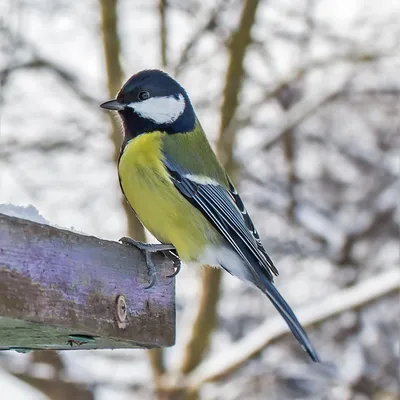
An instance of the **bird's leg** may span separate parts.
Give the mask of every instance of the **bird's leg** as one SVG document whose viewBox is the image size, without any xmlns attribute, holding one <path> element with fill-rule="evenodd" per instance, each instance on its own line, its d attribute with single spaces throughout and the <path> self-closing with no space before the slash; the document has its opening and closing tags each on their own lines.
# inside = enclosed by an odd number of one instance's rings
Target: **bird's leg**
<svg viewBox="0 0 400 400">
<path fill-rule="evenodd" d="M 171 244 L 153 244 L 145 243 L 138 241 L 135 240 L 129 237 L 123 237 L 119 239 L 119 241 L 124 244 L 128 244 L 136 247 L 143 251 L 151 253 L 157 252 L 161 252 L 175 250 L 175 247 Z"/>
<path fill-rule="evenodd" d="M 151 254 L 157 252 L 169 252 L 176 249 L 173 245 L 169 244 L 150 244 L 137 241 L 129 237 L 122 237 L 119 241 L 124 244 L 132 245 L 140 249 L 144 253 L 147 265 L 149 270 L 150 282 L 145 288 L 146 289 L 153 287 L 156 281 L 156 269 L 152 261 Z M 176 271 L 175 273 L 171 276 L 176 276 Z"/>
</svg>

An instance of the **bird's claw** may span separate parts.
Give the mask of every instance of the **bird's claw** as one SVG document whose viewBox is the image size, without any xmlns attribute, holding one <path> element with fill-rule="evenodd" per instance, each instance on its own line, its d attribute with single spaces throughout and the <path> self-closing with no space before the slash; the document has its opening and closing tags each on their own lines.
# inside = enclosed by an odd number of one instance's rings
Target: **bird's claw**
<svg viewBox="0 0 400 400">
<path fill-rule="evenodd" d="M 181 269 L 181 261 L 179 257 L 174 253 L 173 252 L 169 252 L 167 255 L 167 257 L 171 259 L 170 255 L 171 256 L 172 256 L 175 270 L 172 274 L 168 275 L 167 274 L 167 278 L 173 278 L 177 276 Z"/>
<path fill-rule="evenodd" d="M 132 238 L 128 237 L 122 237 L 118 240 L 123 244 L 130 245 L 138 248 L 143 251 L 147 250 L 148 245 L 149 244 L 138 241 L 137 241 Z"/>
<path fill-rule="evenodd" d="M 173 255 L 174 259 L 174 265 L 176 269 L 174 273 L 166 277 L 173 278 L 179 273 L 181 266 L 180 259 L 171 250 L 175 250 L 174 246 L 167 244 L 150 244 L 137 241 L 129 237 L 123 237 L 119 239 L 121 243 L 134 246 L 141 250 L 144 254 L 149 271 L 150 282 L 144 289 L 149 289 L 155 285 L 156 281 L 156 269 L 153 262 L 152 263 L 151 254 L 157 252 L 164 252 Z"/>
<path fill-rule="evenodd" d="M 145 255 L 147 266 L 148 266 L 150 281 L 148 285 L 143 288 L 145 289 L 149 289 L 153 287 L 156 282 L 156 269 L 152 261 L 150 252 L 145 250 Z"/>
</svg>

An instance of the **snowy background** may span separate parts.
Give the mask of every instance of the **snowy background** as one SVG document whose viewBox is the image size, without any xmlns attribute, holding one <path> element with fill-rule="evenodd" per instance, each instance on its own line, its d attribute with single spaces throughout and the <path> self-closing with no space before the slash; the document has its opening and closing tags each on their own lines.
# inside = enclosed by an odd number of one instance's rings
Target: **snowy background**
<svg viewBox="0 0 400 400">
<path fill-rule="evenodd" d="M 234 120 L 236 140 L 233 153 L 241 195 L 280 274 L 276 284 L 293 308 L 317 304 L 340 290 L 399 268 L 399 236 L 398 185 L 400 134 L 400 3 L 387 0 L 346 0 L 299 1 L 275 0 L 260 2 L 252 32 L 253 41 L 247 50 L 240 102 Z M 51 224 L 73 228 L 112 241 L 126 234 L 126 218 L 121 202 L 108 117 L 97 105 L 108 99 L 99 5 L 95 0 L 76 2 L 61 0 L 1 0 L 0 11 L 0 203 L 35 206 Z M 264 399 L 267 391 L 270 399 L 357 399 L 390 400 L 399 397 L 399 328 L 398 293 L 391 293 L 307 329 L 313 342 L 328 365 L 320 368 L 310 365 L 294 340 L 288 336 L 272 344 L 262 354 L 222 381 L 205 385 L 200 393 L 207 399 Z M 0 353 L 0 385 L 3 399 L 59 399 L 76 398 L 102 400 L 151 399 L 153 386 L 152 373 L 144 351 L 93 351 L 61 353 L 52 360 L 42 360 L 40 354 Z M 179 79 L 191 97 L 204 128 L 214 145 L 218 139 L 222 96 L 228 61 L 229 41 L 238 24 L 244 2 L 238 0 L 220 1 L 170 0 L 168 11 L 168 71 Z M 121 58 L 125 79 L 140 69 L 161 67 L 158 1 L 119 0 L 118 9 Z M 218 325 L 208 355 L 224 349 L 253 330 L 275 311 L 261 293 L 226 275 L 218 311 Z M 199 272 L 183 268 L 177 279 L 177 346 L 165 352 L 172 369 L 181 355 L 199 295 Z M 43 390 L 46 381 L 55 381 L 60 392 Z M 215 22 L 207 29 L 202 29 L 217 8 Z M 184 60 L 182 52 L 191 40 L 195 43 Z"/>
</svg>

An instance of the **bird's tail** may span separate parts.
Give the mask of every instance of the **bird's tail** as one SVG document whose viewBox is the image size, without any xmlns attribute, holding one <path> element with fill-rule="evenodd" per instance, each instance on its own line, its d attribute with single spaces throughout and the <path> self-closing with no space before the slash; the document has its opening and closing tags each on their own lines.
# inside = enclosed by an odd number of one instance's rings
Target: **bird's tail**
<svg viewBox="0 0 400 400">
<path fill-rule="evenodd" d="M 320 362 L 320 360 L 317 353 L 313 347 L 306 333 L 292 310 L 277 290 L 272 282 L 271 282 L 267 278 L 263 279 L 264 287 L 262 289 L 267 295 L 288 325 L 291 331 L 304 350 L 306 351 L 314 362 Z"/>
</svg>

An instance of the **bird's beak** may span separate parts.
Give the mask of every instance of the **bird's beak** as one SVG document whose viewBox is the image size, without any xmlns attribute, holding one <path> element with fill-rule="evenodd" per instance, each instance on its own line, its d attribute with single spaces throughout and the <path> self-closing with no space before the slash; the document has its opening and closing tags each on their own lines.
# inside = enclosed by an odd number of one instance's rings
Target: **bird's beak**
<svg viewBox="0 0 400 400">
<path fill-rule="evenodd" d="M 121 111 L 125 109 L 125 105 L 120 103 L 116 100 L 111 100 L 101 104 L 100 107 L 104 108 L 105 109 L 112 110 Z"/>
</svg>

